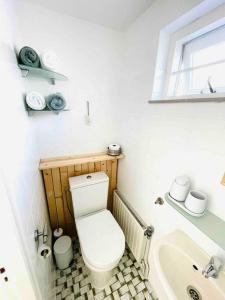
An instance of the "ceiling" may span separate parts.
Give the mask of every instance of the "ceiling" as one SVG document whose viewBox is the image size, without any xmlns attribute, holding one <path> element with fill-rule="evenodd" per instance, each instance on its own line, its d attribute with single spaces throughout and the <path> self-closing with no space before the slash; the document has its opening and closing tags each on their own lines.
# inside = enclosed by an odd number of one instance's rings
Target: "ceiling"
<svg viewBox="0 0 225 300">
<path fill-rule="evenodd" d="M 122 30 L 126 28 L 139 16 L 148 9 L 154 0 L 28 0 L 36 4 L 39 4 L 45 7 L 56 11 L 62 13 L 81 19 L 118 30 Z"/>
</svg>

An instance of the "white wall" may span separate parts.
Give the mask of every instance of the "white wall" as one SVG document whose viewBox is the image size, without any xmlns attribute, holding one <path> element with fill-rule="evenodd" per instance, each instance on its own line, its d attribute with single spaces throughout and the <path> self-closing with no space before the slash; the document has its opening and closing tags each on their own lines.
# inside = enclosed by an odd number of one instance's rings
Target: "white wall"
<svg viewBox="0 0 225 300">
<path fill-rule="evenodd" d="M 39 54 L 46 49 L 52 49 L 59 57 L 61 61 L 60 71 L 70 78 L 68 82 L 56 82 L 55 86 L 49 84 L 48 80 L 34 78 L 22 79 L 24 86 L 21 92 L 25 93 L 30 90 L 37 90 L 46 96 L 53 92 L 62 92 L 67 101 L 70 111 L 56 116 L 49 112 L 41 113 L 28 117 L 24 111 L 22 103 L 22 96 L 18 97 L 18 104 L 22 120 L 18 121 L 24 132 L 16 135 L 19 140 L 17 150 L 23 152 L 26 148 L 26 154 L 20 164 L 26 169 L 20 171 L 25 174 L 19 183 L 18 191 L 23 185 L 23 191 L 19 200 L 25 214 L 22 218 L 29 237 L 33 235 L 33 230 L 43 216 L 44 203 L 42 191 L 43 185 L 37 172 L 39 158 L 44 157 L 105 151 L 106 145 L 113 142 L 117 132 L 116 114 L 118 110 L 115 104 L 118 97 L 117 80 L 120 75 L 121 55 L 121 44 L 122 34 L 115 31 L 45 9 L 39 6 L 19 1 L 16 7 L 16 20 L 15 47 L 17 51 L 25 45 L 32 46 Z M 46 271 L 41 268 L 36 269 L 40 286 L 46 290 Z M 91 125 L 86 125 L 84 117 L 86 113 L 86 100 L 90 100 Z M 28 245 L 31 249 L 34 265 L 36 261 L 33 245 Z M 32 211 L 33 215 L 27 215 L 27 211 Z M 17 112 L 14 120 L 18 120 Z M 12 155 L 16 148 L 12 147 Z M 19 177 L 16 172 L 15 181 Z M 33 199 L 27 203 L 28 198 Z M 26 182 L 29 177 L 31 182 Z M 34 201 L 38 204 L 33 205 Z"/>
<path fill-rule="evenodd" d="M 12 33 L 13 24 L 9 24 L 12 18 L 11 13 L 5 13 L 5 8 L 10 4 L 8 0 L 1 0 L 1 7 L 0 45 L 1 53 L 0 63 L 1 69 L 0 75 L 1 89 L 0 131 L 1 135 L 1 145 L 0 149 L 1 169 L 5 179 L 5 186 L 8 192 L 16 222 L 20 233 L 25 256 L 24 256 L 31 278 L 38 299 L 47 299 L 49 291 L 52 289 L 52 280 L 51 273 L 52 265 L 51 260 L 43 262 L 38 258 L 37 253 L 36 244 L 34 240 L 34 230 L 43 228 L 44 223 L 48 221 L 44 196 L 41 179 L 38 170 L 38 164 L 40 156 L 35 135 L 34 120 L 28 117 L 24 110 L 22 94 L 24 89 L 21 79 L 21 74 L 18 69 L 14 51 L 14 47 Z"/>
<path fill-rule="evenodd" d="M 56 117 L 50 113 L 36 115 L 27 121 L 35 126 L 41 157 L 102 151 L 106 145 L 114 140 L 122 144 L 126 158 L 120 162 L 118 187 L 146 222 L 155 226 L 154 239 L 176 228 L 181 228 L 188 233 L 211 254 L 225 253 L 170 207 L 166 204 L 161 207 L 154 205 L 155 197 L 162 196 L 167 192 L 174 177 L 180 174 L 186 174 L 191 177 L 194 186 L 206 192 L 210 198 L 209 209 L 225 220 L 225 189 L 219 184 L 224 171 L 225 159 L 224 155 L 225 111 L 225 104 L 164 104 L 150 105 L 146 103 L 151 97 L 160 30 L 198 4 L 200 0 L 183 1 L 177 0 L 159 0 L 154 2 L 150 9 L 133 24 L 126 33 L 120 33 L 70 17 L 58 14 L 46 9 L 28 4 L 17 7 L 18 29 L 16 47 L 19 48 L 26 44 L 40 52 L 46 48 L 54 50 L 62 60 L 64 72 L 71 79 L 66 83 L 58 83 L 52 87 L 45 81 L 32 79 L 32 83 L 25 79 L 26 90 L 35 88 L 46 95 L 54 90 L 64 92 L 71 110 Z M 88 126 L 84 124 L 85 100 L 91 100 L 91 112 L 94 112 L 92 125 Z"/>
<path fill-rule="evenodd" d="M 174 177 L 181 174 L 187 174 L 191 179 L 194 187 L 204 191 L 210 196 L 209 209 L 225 220 L 225 189 L 220 183 L 224 171 L 225 161 L 224 151 L 225 147 L 225 104 L 198 104 L 146 104 L 151 96 L 160 30 L 200 2 L 196 0 L 189 1 L 171 0 L 159 0 L 154 2 L 150 9 L 131 26 L 126 34 L 126 51 L 124 55 L 124 74 L 121 105 L 120 106 L 121 119 L 120 123 L 121 127 L 119 141 L 123 147 L 126 158 L 120 162 L 118 188 L 126 198 L 148 224 L 153 224 L 155 228 L 154 240 L 177 227 L 183 229 L 207 250 L 209 254 L 224 253 L 211 241 L 202 234 L 167 204 L 161 207 L 154 204 L 155 199 L 159 196 L 163 197 L 168 190 Z"/>
<path fill-rule="evenodd" d="M 16 47 L 19 49 L 24 45 L 28 45 L 34 48 L 39 54 L 46 49 L 50 49 L 57 54 L 61 62 L 61 66 L 60 70 L 69 77 L 69 82 L 56 82 L 56 86 L 52 86 L 45 80 L 33 79 L 31 84 L 31 80 L 25 80 L 26 86 L 26 90 L 34 89 L 47 95 L 53 92 L 62 92 L 65 97 L 71 110 L 56 116 L 51 113 L 39 114 L 32 118 L 35 124 L 38 141 L 41 151 L 41 157 L 49 157 L 53 156 L 96 152 L 105 150 L 106 145 L 113 142 L 117 133 L 116 128 L 116 115 L 118 108 L 115 103 L 118 96 L 117 80 L 120 76 L 121 54 L 121 41 L 123 34 L 118 32 L 71 17 L 51 11 L 40 6 L 32 5 L 26 2 L 17 6 L 17 20 L 18 30 Z M 84 119 L 86 112 L 86 100 L 90 100 L 90 110 L 92 121 L 91 125 L 86 125 Z"/>
</svg>

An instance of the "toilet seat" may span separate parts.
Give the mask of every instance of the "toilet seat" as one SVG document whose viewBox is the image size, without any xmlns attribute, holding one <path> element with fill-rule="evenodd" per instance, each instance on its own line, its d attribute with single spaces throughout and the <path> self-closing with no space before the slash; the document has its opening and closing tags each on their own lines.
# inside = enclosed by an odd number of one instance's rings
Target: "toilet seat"
<svg viewBox="0 0 225 300">
<path fill-rule="evenodd" d="M 112 215 L 109 211 L 105 209 L 96 213 L 77 219 L 76 222 L 77 230 L 81 246 L 81 248 L 84 260 L 89 266 L 91 268 L 101 270 L 107 270 L 112 269 L 122 256 L 125 248 L 125 238 L 123 233 L 120 227 Z"/>
</svg>

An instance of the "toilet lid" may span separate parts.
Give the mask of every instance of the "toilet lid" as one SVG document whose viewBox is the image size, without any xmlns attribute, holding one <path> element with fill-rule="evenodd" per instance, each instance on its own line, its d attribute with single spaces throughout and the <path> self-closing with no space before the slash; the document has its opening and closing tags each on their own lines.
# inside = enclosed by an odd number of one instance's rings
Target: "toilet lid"
<svg viewBox="0 0 225 300">
<path fill-rule="evenodd" d="M 108 210 L 104 210 L 97 213 L 76 220 L 77 229 L 80 241 L 82 252 L 86 261 L 91 265 L 96 268 L 105 269 L 110 268 L 116 261 L 122 257 L 125 247 L 125 238 L 123 233 L 120 227 L 112 215 Z"/>
<path fill-rule="evenodd" d="M 62 237 L 58 238 L 54 244 L 54 252 L 58 254 L 61 254 L 66 253 L 71 246 L 71 238 L 68 236 L 60 236 Z"/>
</svg>

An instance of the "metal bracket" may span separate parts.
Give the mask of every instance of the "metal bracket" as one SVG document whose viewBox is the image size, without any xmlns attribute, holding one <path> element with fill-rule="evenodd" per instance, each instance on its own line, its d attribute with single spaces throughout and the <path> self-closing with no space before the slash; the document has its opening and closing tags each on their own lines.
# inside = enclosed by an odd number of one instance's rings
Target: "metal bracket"
<svg viewBox="0 0 225 300">
<path fill-rule="evenodd" d="M 55 85 L 55 78 L 50 78 L 50 81 L 52 85 Z"/>
<path fill-rule="evenodd" d="M 148 226 L 145 231 L 144 234 L 145 237 L 146 235 L 147 239 L 150 239 L 152 236 L 154 232 L 154 227 L 152 226 Z"/>
<path fill-rule="evenodd" d="M 35 242 L 39 242 L 39 238 L 42 237 L 43 237 L 43 243 L 47 243 L 48 237 L 48 235 L 46 234 L 43 233 L 45 232 L 40 232 L 37 230 L 39 229 L 35 230 L 34 234 Z"/>
<path fill-rule="evenodd" d="M 164 203 L 164 202 L 163 198 L 159 197 L 158 197 L 155 202 L 155 204 L 163 205 Z"/>
<path fill-rule="evenodd" d="M 29 72 L 29 70 L 23 69 L 22 71 L 21 69 L 22 77 L 24 77 L 24 78 L 28 76 Z"/>
</svg>

